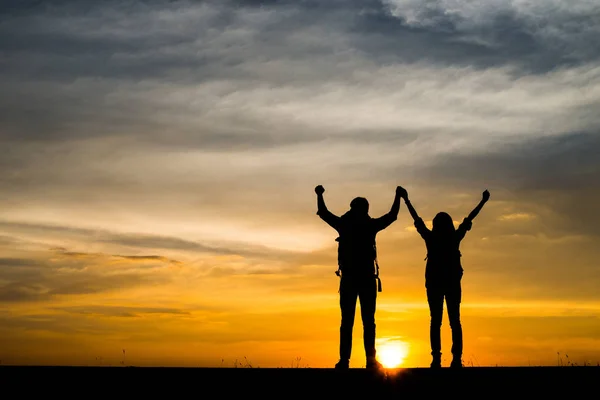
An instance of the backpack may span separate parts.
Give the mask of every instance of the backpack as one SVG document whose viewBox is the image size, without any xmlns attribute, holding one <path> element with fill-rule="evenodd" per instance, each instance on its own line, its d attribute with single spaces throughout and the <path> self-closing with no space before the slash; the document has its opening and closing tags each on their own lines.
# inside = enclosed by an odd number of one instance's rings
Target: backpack
<svg viewBox="0 0 600 400">
<path fill-rule="evenodd" d="M 338 244 L 338 269 L 334 272 L 340 279 L 343 273 L 344 265 L 343 260 L 348 257 L 351 257 L 357 254 L 351 254 L 358 248 L 357 244 L 362 247 L 363 246 L 363 253 L 357 253 L 366 260 L 373 261 L 375 266 L 375 278 L 377 279 L 378 287 L 378 292 L 382 292 L 382 287 L 381 280 L 379 276 L 379 266 L 377 256 L 377 251 L 375 239 L 373 238 L 372 244 L 366 245 L 367 238 L 361 238 L 357 240 L 348 239 L 347 242 L 342 239 L 342 236 L 335 239 Z"/>
</svg>

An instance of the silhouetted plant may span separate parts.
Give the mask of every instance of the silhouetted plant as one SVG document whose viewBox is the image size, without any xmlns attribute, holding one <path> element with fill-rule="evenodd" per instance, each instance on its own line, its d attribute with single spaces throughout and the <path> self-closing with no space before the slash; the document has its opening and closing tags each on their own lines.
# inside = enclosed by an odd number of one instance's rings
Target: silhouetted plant
<svg viewBox="0 0 600 400">
<path fill-rule="evenodd" d="M 244 356 L 244 363 L 241 362 L 236 359 L 234 360 L 233 364 L 233 368 L 254 368 L 254 367 L 247 358 L 248 357 Z M 224 360 L 223 358 L 222 361 L 221 366 L 223 366 Z"/>
<path fill-rule="evenodd" d="M 301 357 L 296 357 L 292 362 L 292 368 L 300 368 Z"/>
</svg>

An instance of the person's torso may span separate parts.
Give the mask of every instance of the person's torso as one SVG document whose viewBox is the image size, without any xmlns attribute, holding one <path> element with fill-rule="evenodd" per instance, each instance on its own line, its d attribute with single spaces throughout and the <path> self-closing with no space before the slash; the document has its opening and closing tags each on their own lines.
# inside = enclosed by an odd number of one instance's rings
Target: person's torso
<svg viewBox="0 0 600 400">
<path fill-rule="evenodd" d="M 341 227 L 339 231 L 339 236 L 336 240 L 338 243 L 338 262 L 344 274 L 373 274 L 375 271 L 376 249 L 376 231 L 374 230 L 373 223 L 369 220 L 363 221 L 346 221 Z"/>
<path fill-rule="evenodd" d="M 463 270 L 461 263 L 460 242 L 455 235 L 448 237 L 441 238 L 433 234 L 426 242 L 427 252 L 426 279 L 448 279 L 459 278 L 462 276 Z"/>
</svg>

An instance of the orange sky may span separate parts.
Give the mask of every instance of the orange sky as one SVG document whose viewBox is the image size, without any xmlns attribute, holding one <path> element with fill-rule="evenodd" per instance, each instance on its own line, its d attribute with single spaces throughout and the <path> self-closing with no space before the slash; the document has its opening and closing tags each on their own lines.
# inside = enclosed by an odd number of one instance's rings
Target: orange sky
<svg viewBox="0 0 600 400">
<path fill-rule="evenodd" d="M 466 365 L 544 365 L 600 363 L 600 212 L 600 151 L 598 105 L 600 101 L 600 57 L 590 44 L 600 34 L 588 1 L 576 0 L 557 8 L 544 1 L 520 2 L 500 1 L 474 8 L 466 1 L 430 3 L 399 0 L 320 3 L 319 9 L 296 1 L 258 7 L 242 0 L 193 2 L 61 2 L 49 7 L 8 2 L 1 6 L 0 38 L 3 67 L 0 99 L 0 267 L 0 363 L 6 364 L 330 367 L 337 361 L 339 321 L 335 232 L 316 216 L 315 186 L 322 183 L 330 211 L 342 215 L 356 195 L 368 198 L 372 217 L 389 211 L 397 184 L 404 186 L 427 225 L 438 211 L 448 211 L 458 223 L 476 206 L 485 188 L 492 194 L 461 246 L 464 267 L 462 317 L 465 338 L 464 361 Z M 383 291 L 379 295 L 376 319 L 379 355 L 395 347 L 407 368 L 429 366 L 429 319 L 424 286 L 425 248 L 403 203 L 397 221 L 377 236 Z M 352 366 L 364 366 L 361 322 L 357 315 Z M 445 313 L 442 337 L 444 363 L 449 363 L 450 333 Z"/>
<path fill-rule="evenodd" d="M 202 249 L 201 235 L 191 233 L 197 224 L 202 231 L 202 220 L 181 222 L 179 233 L 165 229 L 161 235 L 82 228 L 4 222 L 1 226 L 4 275 L 1 346 L 3 363 L 82 364 L 181 365 L 216 366 L 241 362 L 264 367 L 302 365 L 314 367 L 329 367 L 336 358 L 339 322 L 334 232 L 314 215 L 316 205 L 311 186 L 297 196 L 305 200 L 302 229 L 289 222 L 257 229 L 257 240 L 232 233 L 230 243 L 217 243 L 209 250 Z M 556 365 L 559 352 L 574 363 L 596 362 L 600 354 L 598 323 L 600 304 L 595 298 L 594 242 L 584 236 L 547 237 L 533 215 L 507 211 L 507 205 L 495 200 L 492 187 L 492 199 L 481 213 L 462 245 L 464 269 L 462 316 L 465 334 L 464 363 L 478 365 Z M 383 342 L 401 341 L 408 350 L 404 366 L 422 366 L 428 363 L 428 314 L 424 289 L 424 245 L 412 227 L 403 205 L 398 220 L 378 237 L 383 291 L 379 296 L 377 316 L 379 347 L 384 348 Z M 353 366 L 364 364 L 360 319 L 356 321 Z M 314 241 L 298 245 L 282 243 L 281 237 L 298 233 Z M 389 205 L 389 196 L 379 196 L 372 200 L 374 214 Z M 443 334 L 444 354 L 449 355 L 449 329 L 445 319 Z M 419 207 L 424 201 L 415 192 L 413 201 L 425 217 L 430 207 Z M 469 211 L 474 202 L 458 195 L 463 210 Z M 330 209 L 344 211 L 343 203 L 331 201 Z M 532 234 L 510 233 L 526 226 Z"/>
</svg>

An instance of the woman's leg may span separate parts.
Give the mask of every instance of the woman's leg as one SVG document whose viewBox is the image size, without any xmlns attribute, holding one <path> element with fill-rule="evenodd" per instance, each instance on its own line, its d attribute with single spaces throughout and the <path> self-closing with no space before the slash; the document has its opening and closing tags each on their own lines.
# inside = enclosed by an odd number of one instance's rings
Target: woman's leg
<svg viewBox="0 0 600 400">
<path fill-rule="evenodd" d="M 459 279 L 458 281 L 450 283 L 446 292 L 446 302 L 450 325 L 452 332 L 452 350 L 453 360 L 451 366 L 456 367 L 462 367 L 463 338 L 462 329 L 460 318 L 461 290 L 461 283 Z"/>
<path fill-rule="evenodd" d="M 430 334 L 431 354 L 433 359 L 431 367 L 441 367 L 441 328 L 443 313 L 443 309 L 444 293 L 440 288 L 428 286 L 427 291 L 427 297 L 430 313 Z"/>
</svg>

